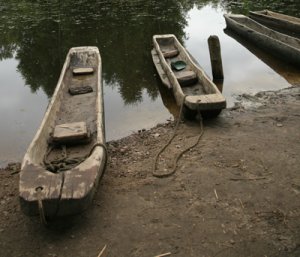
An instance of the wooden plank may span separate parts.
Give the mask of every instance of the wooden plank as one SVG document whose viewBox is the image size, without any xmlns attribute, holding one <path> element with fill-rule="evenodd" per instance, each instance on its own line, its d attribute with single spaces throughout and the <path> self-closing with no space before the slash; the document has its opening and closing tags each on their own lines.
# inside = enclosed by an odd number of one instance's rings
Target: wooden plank
<svg viewBox="0 0 300 257">
<path fill-rule="evenodd" d="M 251 12 L 250 10 L 249 17 L 264 25 L 279 31 L 279 32 L 300 38 L 300 18 L 295 17 L 274 12 L 267 10 L 262 10 L 264 11 L 259 11 Z"/>
<path fill-rule="evenodd" d="M 73 70 L 73 74 L 76 75 L 85 75 L 92 74 L 94 71 L 94 69 L 89 67 L 82 67 L 78 68 L 74 68 Z"/>
<path fill-rule="evenodd" d="M 188 86 L 196 83 L 197 81 L 197 75 L 194 71 L 188 70 L 185 70 L 181 71 L 175 72 L 175 75 L 180 85 L 184 87 L 184 86 Z"/>
<path fill-rule="evenodd" d="M 56 142 L 70 142 L 74 141 L 75 142 L 79 140 L 85 139 L 89 136 L 88 135 L 87 127 L 85 122 L 76 122 L 72 123 L 68 123 L 57 125 L 55 126 L 53 134 L 53 141 Z"/>
</svg>

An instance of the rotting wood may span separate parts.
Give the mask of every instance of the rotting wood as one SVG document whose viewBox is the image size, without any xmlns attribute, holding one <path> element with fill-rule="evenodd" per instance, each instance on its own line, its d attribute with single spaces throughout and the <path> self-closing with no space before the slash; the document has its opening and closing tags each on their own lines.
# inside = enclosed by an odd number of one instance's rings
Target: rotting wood
<svg viewBox="0 0 300 257">
<path fill-rule="evenodd" d="M 220 42 L 218 36 L 214 35 L 213 35 L 208 38 L 208 41 L 210 56 L 212 70 L 213 80 L 220 81 L 218 80 L 222 81 L 224 78 L 222 61 L 221 52 Z"/>
</svg>

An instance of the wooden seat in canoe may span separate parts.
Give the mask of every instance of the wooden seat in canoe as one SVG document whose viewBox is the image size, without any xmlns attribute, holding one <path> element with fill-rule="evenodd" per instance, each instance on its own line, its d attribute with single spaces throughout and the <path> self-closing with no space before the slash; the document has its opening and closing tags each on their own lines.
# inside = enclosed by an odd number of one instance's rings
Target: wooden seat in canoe
<svg viewBox="0 0 300 257">
<path fill-rule="evenodd" d="M 180 52 L 176 49 L 169 49 L 167 50 L 163 50 L 162 53 L 165 58 L 171 58 L 177 56 L 179 53 Z"/>
<path fill-rule="evenodd" d="M 68 123 L 57 125 L 55 126 L 52 138 L 54 143 L 58 144 L 75 143 L 83 143 L 88 141 L 89 139 L 89 135 L 86 123 L 84 122 L 76 122 L 72 123 Z"/>
<path fill-rule="evenodd" d="M 93 92 L 93 88 L 91 86 L 87 85 L 82 85 L 84 86 L 71 86 L 69 89 L 69 93 L 72 95 L 86 94 L 87 93 Z"/>
<path fill-rule="evenodd" d="M 85 75 L 92 74 L 94 71 L 94 69 L 90 67 L 76 67 L 78 68 L 74 68 L 73 71 L 73 75 Z"/>
<path fill-rule="evenodd" d="M 185 70 L 181 71 L 175 72 L 175 76 L 177 79 L 179 83 L 182 87 L 187 86 L 189 86 L 196 83 L 198 80 L 197 76 L 195 72 L 191 70 Z"/>
</svg>

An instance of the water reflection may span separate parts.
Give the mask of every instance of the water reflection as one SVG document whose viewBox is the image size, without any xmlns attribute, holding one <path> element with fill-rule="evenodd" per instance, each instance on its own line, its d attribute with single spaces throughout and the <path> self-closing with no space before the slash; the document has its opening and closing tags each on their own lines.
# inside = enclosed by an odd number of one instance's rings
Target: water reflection
<svg viewBox="0 0 300 257">
<path fill-rule="evenodd" d="M 271 68 L 277 73 L 281 75 L 289 84 L 296 86 L 300 86 L 300 81 L 299 68 L 296 67 L 291 64 L 287 63 L 286 63 L 267 53 L 250 42 L 249 42 L 235 33 L 230 30 L 226 29 L 224 29 L 224 33 L 236 40 L 239 43 L 245 47 L 253 54 Z"/>
<path fill-rule="evenodd" d="M 257 2 L 249 1 L 240 1 L 170 0 L 160 1 L 138 0 L 124 1 L 118 0 L 106 1 L 93 1 L 83 0 L 74 2 L 70 0 L 40 1 L 36 2 L 28 1 L 1 1 L 0 50 L 0 60 L 11 57 L 16 50 L 16 59 L 19 60 L 18 71 L 22 74 L 26 84 L 30 86 L 33 93 L 41 87 L 50 98 L 52 94 L 66 54 L 70 47 L 82 45 L 95 45 L 99 47 L 103 61 L 103 76 L 107 85 L 118 85 L 120 94 L 126 103 L 142 102 L 142 89 L 145 89 L 153 100 L 157 97 L 157 89 L 153 86 L 153 74 L 149 72 L 151 61 L 149 50 L 151 46 L 151 38 L 153 34 L 174 33 L 181 42 L 185 41 L 185 28 L 187 24 L 187 13 L 193 8 L 201 9 L 206 6 L 216 9 L 240 13 L 246 13 L 252 10 L 270 8 L 294 15 L 299 15 L 300 5 L 298 1 L 286 1 L 278 0 Z M 199 26 L 208 28 L 211 35 L 218 30 L 218 26 L 212 26 L 210 22 Z"/>
<path fill-rule="evenodd" d="M 225 26 L 223 12 L 246 13 L 250 10 L 254 10 L 267 8 L 299 16 L 300 3 L 288 1 L 275 0 L 259 2 L 241 1 L 169 0 L 127 0 L 95 1 L 85 0 L 73 1 L 69 0 L 11 1 L 0 0 L 0 15 L 1 19 L 0 30 L 0 71 L 1 99 L 0 154 L 7 152 L 7 146 L 11 147 L 11 157 L 20 158 L 37 129 L 48 102 L 47 98 L 51 97 L 57 82 L 64 60 L 70 47 L 84 45 L 95 45 L 100 49 L 103 65 L 103 77 L 104 83 L 107 138 L 109 140 L 128 135 L 131 131 L 151 127 L 177 113 L 178 109 L 168 91 L 158 87 L 158 83 L 150 54 L 153 34 L 173 33 L 183 43 L 209 75 L 211 75 L 207 38 L 212 34 L 218 35 L 221 42 L 224 70 L 224 93 L 230 105 L 234 102 L 233 94 L 281 88 L 290 85 L 263 62 L 259 60 L 250 52 L 234 40 L 223 33 Z M 18 132 L 9 132 L 12 126 L 26 131 L 18 144 L 13 139 Z M 24 125 L 17 125 L 10 117 L 22 121 Z M 18 104 L 14 103 L 15 99 L 22 99 Z M 10 103 L 10 107 L 4 107 L 4 103 Z M 19 109 L 26 109 L 25 115 Z M 7 73 L 3 67 L 11 69 Z M 17 151 L 16 144 L 21 150 Z"/>
<path fill-rule="evenodd" d="M 42 1 L 43 3 L 31 3 L 31 1 L 17 1 L 13 4 L 2 3 L 7 7 L 2 10 L 1 42 L 1 58 L 11 57 L 8 52 L 16 46 L 17 52 L 16 58 L 19 62 L 18 69 L 34 93 L 40 86 L 50 98 L 51 97 L 62 66 L 62 63 L 69 48 L 73 46 L 86 45 L 94 45 L 98 46 L 104 63 L 103 70 L 104 79 L 107 85 L 113 85 L 118 84 L 120 93 L 126 104 L 142 101 L 141 96 L 144 87 L 152 98 L 157 97 L 157 90 L 152 85 L 152 75 L 148 72 L 151 61 L 148 51 L 151 44 L 151 38 L 154 33 L 175 33 L 180 39 L 184 38 L 183 29 L 186 25 L 185 12 L 178 1 L 173 0 L 159 1 L 140 0 L 136 1 L 113 1 L 105 2 L 75 1 L 66 1 Z"/>
</svg>

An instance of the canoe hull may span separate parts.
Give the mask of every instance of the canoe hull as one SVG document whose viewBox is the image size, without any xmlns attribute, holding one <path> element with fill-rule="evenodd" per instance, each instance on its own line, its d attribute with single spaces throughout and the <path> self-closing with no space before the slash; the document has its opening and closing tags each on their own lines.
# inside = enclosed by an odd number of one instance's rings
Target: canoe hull
<svg viewBox="0 0 300 257">
<path fill-rule="evenodd" d="M 177 105 L 181 105 L 185 98 L 184 104 L 188 109 L 201 112 L 206 111 L 218 110 L 218 114 L 222 109 L 226 108 L 226 100 L 216 86 L 194 60 L 183 46 L 179 42 L 175 36 L 166 34 L 168 35 L 157 35 L 153 36 L 153 43 L 154 47 L 151 52 L 153 62 L 160 77 L 163 84 L 168 88 L 172 90 L 176 101 Z M 188 65 L 188 71 L 192 71 L 196 74 L 198 82 L 196 86 L 192 85 L 191 87 L 182 86 L 179 82 L 179 78 L 175 76 L 175 71 L 172 70 L 170 63 L 172 59 L 171 57 L 164 57 L 161 47 L 159 43 L 160 40 L 168 40 L 174 42 L 174 47 L 179 53 L 178 57 Z M 192 91 L 198 86 L 197 90 L 203 92 L 198 94 Z"/>
<path fill-rule="evenodd" d="M 265 11 L 261 11 L 251 12 L 249 13 L 249 17 L 258 22 L 273 29 L 278 30 L 283 33 L 288 33 L 286 34 L 297 36 L 295 37 L 300 37 L 300 19 L 295 17 L 290 16 L 281 14 L 280 13 L 272 12 L 268 10 L 263 10 Z"/>
<path fill-rule="evenodd" d="M 227 28 L 233 31 L 266 51 L 271 54 L 281 59 L 286 62 L 295 64 L 300 67 L 300 40 L 296 38 L 280 33 L 263 26 L 247 17 L 243 15 L 224 15 L 227 24 Z"/>
<path fill-rule="evenodd" d="M 43 208 L 45 215 L 49 217 L 73 215 L 81 212 L 87 208 L 91 202 L 96 189 L 105 169 L 106 158 L 104 124 L 103 92 L 101 78 L 101 58 L 97 47 L 78 47 L 71 48 L 68 54 L 53 96 L 40 126 L 24 157 L 21 167 L 19 189 L 19 195 L 21 208 L 25 214 L 32 215 L 39 214 L 38 201 L 42 202 Z M 53 133 L 54 127 L 63 121 L 76 122 L 84 120 L 90 129 L 92 135 L 90 143 L 86 144 L 70 145 L 67 150 L 71 156 L 74 151 L 77 155 L 84 155 L 84 159 L 74 166 L 59 172 L 53 172 L 48 170 L 45 166 L 45 157 L 49 151 L 50 138 Z M 73 85 L 86 83 L 91 84 L 94 92 L 72 96 L 68 92 L 68 88 Z M 83 66 L 93 67 L 94 73 L 81 76 L 75 78 L 71 70 L 79 64 Z M 90 117 L 85 114 L 90 113 Z"/>
</svg>

